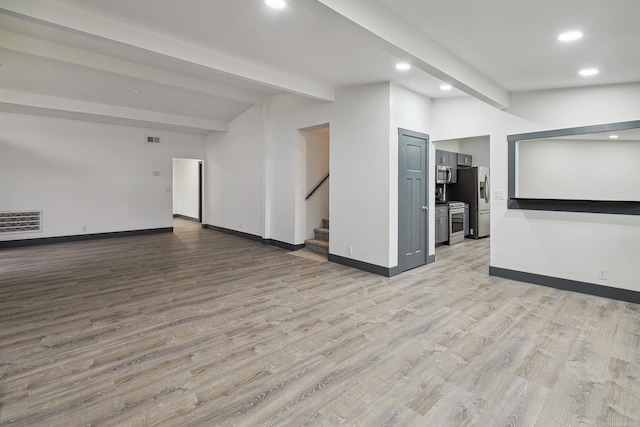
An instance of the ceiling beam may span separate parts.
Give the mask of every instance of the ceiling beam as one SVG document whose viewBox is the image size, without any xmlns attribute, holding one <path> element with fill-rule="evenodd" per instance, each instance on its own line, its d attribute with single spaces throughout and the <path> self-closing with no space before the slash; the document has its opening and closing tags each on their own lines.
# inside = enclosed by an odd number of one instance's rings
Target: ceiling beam
<svg viewBox="0 0 640 427">
<path fill-rule="evenodd" d="M 268 103 L 269 96 L 260 94 L 253 91 L 205 81 L 165 71 L 155 67 L 151 67 L 75 48 L 0 30 L 0 47 L 19 52 L 113 73 L 170 86 L 206 94 L 220 98 L 233 100 L 253 104 L 259 104 L 263 105 Z"/>
<path fill-rule="evenodd" d="M 375 1 L 367 0 L 294 0 L 308 7 L 317 8 L 318 2 L 364 29 L 370 40 L 382 48 L 402 59 L 409 61 L 413 66 L 422 70 L 468 94 L 500 109 L 507 109 L 509 105 L 509 93 L 503 88 L 428 37 L 425 33 L 411 26 L 405 21 Z"/>
<path fill-rule="evenodd" d="M 0 103 L 4 112 L 24 112 L 36 109 L 51 111 L 57 111 L 69 118 L 79 117 L 86 118 L 94 117 L 94 121 L 136 126 L 165 128 L 188 129 L 202 133 L 208 133 L 216 131 L 226 132 L 229 128 L 228 123 L 218 121 L 188 117 L 171 114 L 82 101 L 10 90 L 0 89 Z"/>
<path fill-rule="evenodd" d="M 333 88 L 284 73 L 241 59 L 209 50 L 162 35 L 145 30 L 63 3 L 52 0 L 3 0 L 0 4 L 0 12 L 50 26 L 60 27 L 92 36 L 121 43 L 192 64 L 217 72 L 280 90 L 324 101 L 335 101 L 335 92 Z"/>
</svg>

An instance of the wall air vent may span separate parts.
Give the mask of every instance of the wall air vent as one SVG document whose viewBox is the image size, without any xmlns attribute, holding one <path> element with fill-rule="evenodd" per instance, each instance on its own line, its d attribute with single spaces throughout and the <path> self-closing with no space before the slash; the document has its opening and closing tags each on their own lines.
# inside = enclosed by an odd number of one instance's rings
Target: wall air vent
<svg viewBox="0 0 640 427">
<path fill-rule="evenodd" d="M 159 137 L 149 136 L 147 138 L 147 143 L 160 143 L 160 139 Z"/>
<path fill-rule="evenodd" d="M 0 212 L 0 233 L 12 233 L 35 232 L 42 232 L 42 211 L 16 211 L 10 212 L 6 211 L 4 212 Z"/>
</svg>

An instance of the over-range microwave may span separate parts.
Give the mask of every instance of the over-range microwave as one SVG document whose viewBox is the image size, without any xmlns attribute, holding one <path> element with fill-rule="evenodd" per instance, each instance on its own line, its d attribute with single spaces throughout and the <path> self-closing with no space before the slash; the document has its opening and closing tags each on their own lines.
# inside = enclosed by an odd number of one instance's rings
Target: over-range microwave
<svg viewBox="0 0 640 427">
<path fill-rule="evenodd" d="M 437 165 L 436 168 L 436 183 L 439 184 L 448 184 L 452 182 L 452 170 L 450 166 L 441 165 Z"/>
</svg>

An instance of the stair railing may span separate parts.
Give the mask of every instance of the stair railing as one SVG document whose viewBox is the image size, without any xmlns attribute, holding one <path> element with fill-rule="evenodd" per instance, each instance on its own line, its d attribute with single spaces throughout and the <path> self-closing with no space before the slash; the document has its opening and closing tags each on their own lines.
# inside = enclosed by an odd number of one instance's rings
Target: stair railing
<svg viewBox="0 0 640 427">
<path fill-rule="evenodd" d="M 305 200 L 308 200 L 319 188 L 329 177 L 329 172 L 320 183 L 306 196 Z"/>
</svg>

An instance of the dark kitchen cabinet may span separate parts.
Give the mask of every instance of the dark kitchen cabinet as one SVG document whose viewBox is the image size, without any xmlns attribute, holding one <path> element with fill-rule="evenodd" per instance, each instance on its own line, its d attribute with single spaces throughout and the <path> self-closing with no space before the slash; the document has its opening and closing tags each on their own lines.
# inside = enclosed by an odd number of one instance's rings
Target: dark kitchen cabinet
<svg viewBox="0 0 640 427">
<path fill-rule="evenodd" d="M 470 167 L 472 166 L 472 155 L 460 153 L 457 153 L 457 166 Z"/>
<path fill-rule="evenodd" d="M 441 165 L 450 166 L 450 158 L 449 153 L 448 151 L 440 150 L 436 150 L 436 165 Z"/>
<path fill-rule="evenodd" d="M 443 150 L 436 150 L 436 165 L 450 166 L 452 173 L 452 183 L 457 183 L 457 153 Z"/>
<path fill-rule="evenodd" d="M 448 218 L 449 214 L 447 205 L 440 206 L 436 206 L 435 215 L 435 243 L 437 244 L 442 243 L 448 241 Z"/>
</svg>

